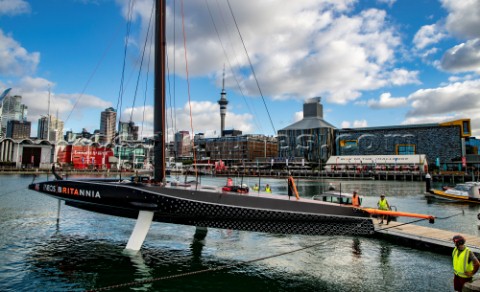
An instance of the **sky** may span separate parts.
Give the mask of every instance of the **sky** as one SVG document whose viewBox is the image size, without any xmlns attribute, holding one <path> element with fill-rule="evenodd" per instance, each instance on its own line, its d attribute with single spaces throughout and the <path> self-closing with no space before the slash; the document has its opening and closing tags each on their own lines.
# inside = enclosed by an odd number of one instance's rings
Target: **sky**
<svg viewBox="0 0 480 292">
<path fill-rule="evenodd" d="M 209 0 L 185 1 L 167 1 L 167 87 L 168 134 L 182 130 L 214 137 L 220 135 L 220 116 L 218 103 L 224 77 L 228 103 L 225 129 L 241 130 L 245 134 L 259 134 L 272 135 L 302 118 L 303 103 L 309 98 L 320 97 L 324 108 L 324 120 L 339 128 L 374 127 L 445 122 L 470 117 L 473 136 L 480 136 L 480 8 L 480 0 L 316 0 Z M 84 128 L 91 132 L 100 128 L 100 112 L 109 107 L 116 108 L 121 121 L 133 121 L 140 126 L 142 136 L 152 136 L 153 112 L 152 0 L 0 0 L 0 92 L 10 87 L 12 95 L 21 95 L 23 103 L 28 106 L 28 120 L 32 121 L 32 136 L 36 136 L 36 120 L 47 113 L 50 98 L 50 112 L 65 122 L 65 129 L 79 132 Z"/>
</svg>

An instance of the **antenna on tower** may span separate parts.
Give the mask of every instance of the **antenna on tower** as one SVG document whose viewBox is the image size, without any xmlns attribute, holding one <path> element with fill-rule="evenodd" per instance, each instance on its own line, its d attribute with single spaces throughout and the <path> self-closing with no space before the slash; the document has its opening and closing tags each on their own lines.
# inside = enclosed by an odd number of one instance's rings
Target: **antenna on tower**
<svg viewBox="0 0 480 292">
<path fill-rule="evenodd" d="M 222 88 L 222 92 L 225 92 L 225 65 L 224 63 L 223 69 L 223 73 Z"/>
</svg>

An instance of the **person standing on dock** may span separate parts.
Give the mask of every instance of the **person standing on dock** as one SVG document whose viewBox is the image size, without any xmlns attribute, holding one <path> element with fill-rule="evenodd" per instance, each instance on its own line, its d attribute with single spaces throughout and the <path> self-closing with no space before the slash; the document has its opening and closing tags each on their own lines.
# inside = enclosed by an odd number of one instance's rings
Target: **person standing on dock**
<svg viewBox="0 0 480 292">
<path fill-rule="evenodd" d="M 460 235 L 454 235 L 453 240 L 455 247 L 452 253 L 454 274 L 454 291 L 462 291 L 463 287 L 467 282 L 471 282 L 473 276 L 478 270 L 480 266 L 480 262 L 469 248 L 464 245 L 466 241 L 464 237 Z"/>
<path fill-rule="evenodd" d="M 384 194 L 383 193 L 380 197 L 380 199 L 377 203 L 378 209 L 383 211 L 387 211 L 391 209 L 390 208 L 388 201 L 386 199 Z M 379 215 L 379 218 L 381 218 L 379 224 L 383 224 L 383 220 L 386 219 L 387 221 L 387 226 L 388 224 L 388 215 Z"/>
<path fill-rule="evenodd" d="M 268 183 L 267 185 L 266 183 L 265 192 L 270 193 L 272 192 L 270 187 Z"/>
<path fill-rule="evenodd" d="M 360 207 L 360 198 L 357 192 L 358 191 L 353 191 L 352 200 L 352 206 L 354 207 L 358 207 L 356 208 Z"/>
</svg>

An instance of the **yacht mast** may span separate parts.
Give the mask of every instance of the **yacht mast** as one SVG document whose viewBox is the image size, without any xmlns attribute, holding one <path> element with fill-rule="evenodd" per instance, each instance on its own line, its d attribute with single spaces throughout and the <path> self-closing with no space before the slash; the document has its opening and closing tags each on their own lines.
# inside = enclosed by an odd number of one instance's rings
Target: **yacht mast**
<svg viewBox="0 0 480 292">
<path fill-rule="evenodd" d="M 162 182 L 165 177 L 165 120 L 164 116 L 165 110 L 165 54 L 166 45 L 165 28 L 166 23 L 165 19 L 166 13 L 166 0 L 156 0 L 155 3 L 156 24 L 155 29 L 155 56 L 154 73 L 155 77 L 154 82 L 154 159 L 154 180 L 157 182 Z"/>
</svg>

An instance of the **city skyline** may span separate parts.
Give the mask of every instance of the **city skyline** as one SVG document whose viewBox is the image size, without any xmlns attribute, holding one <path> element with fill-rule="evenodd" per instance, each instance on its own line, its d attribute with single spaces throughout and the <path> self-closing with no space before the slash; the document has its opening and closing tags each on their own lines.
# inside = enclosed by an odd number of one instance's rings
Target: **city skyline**
<svg viewBox="0 0 480 292">
<path fill-rule="evenodd" d="M 176 72 L 175 87 L 171 73 L 168 80 L 170 97 L 175 91 L 176 103 L 169 101 L 169 111 L 177 113 L 175 121 L 169 118 L 170 134 L 183 130 L 190 130 L 190 114 L 194 125 L 193 133 L 203 132 L 207 137 L 220 136 L 220 114 L 217 102 L 220 98 L 224 63 L 226 68 L 225 88 L 229 105 L 225 120 L 225 128 L 269 135 L 301 119 L 303 100 L 321 95 L 325 110 L 324 119 L 338 128 L 345 128 L 434 123 L 470 117 L 474 136 L 480 136 L 480 77 L 480 33 L 477 28 L 480 24 L 478 1 L 426 1 L 414 2 L 389 0 L 367 1 L 339 1 L 293 1 L 288 3 L 245 1 L 231 3 L 248 55 L 244 51 L 227 5 L 212 1 L 187 3 L 184 8 L 187 26 L 185 30 L 191 91 L 191 114 L 187 93 L 181 21 L 181 5 L 177 2 L 173 13 L 173 1 L 169 1 L 168 22 L 176 15 L 177 57 L 173 68 L 173 30 L 168 31 L 169 73 Z M 12 0 L 0 2 L 0 41 L 5 44 L 0 51 L 5 58 L 0 67 L 0 92 L 11 87 L 13 95 L 22 95 L 28 108 L 34 134 L 37 118 L 47 112 L 46 106 L 49 90 L 52 98 L 52 112 L 59 111 L 59 118 L 65 121 L 65 129 L 87 129 L 91 131 L 99 128 L 98 113 L 109 107 L 118 108 L 123 122 L 137 121 L 143 136 L 151 132 L 152 108 L 150 99 L 152 84 L 143 79 L 137 83 L 134 67 L 138 66 L 151 13 L 151 1 L 137 0 L 129 14 L 129 1 L 41 1 Z M 133 20 L 125 63 L 124 100 L 118 102 L 123 64 L 126 15 L 131 15 Z M 260 97 L 257 82 L 266 102 Z M 255 68 L 256 82 L 250 68 Z M 137 84 L 139 88 L 136 97 L 134 93 Z M 148 71 L 145 60 L 143 71 Z"/>
</svg>

